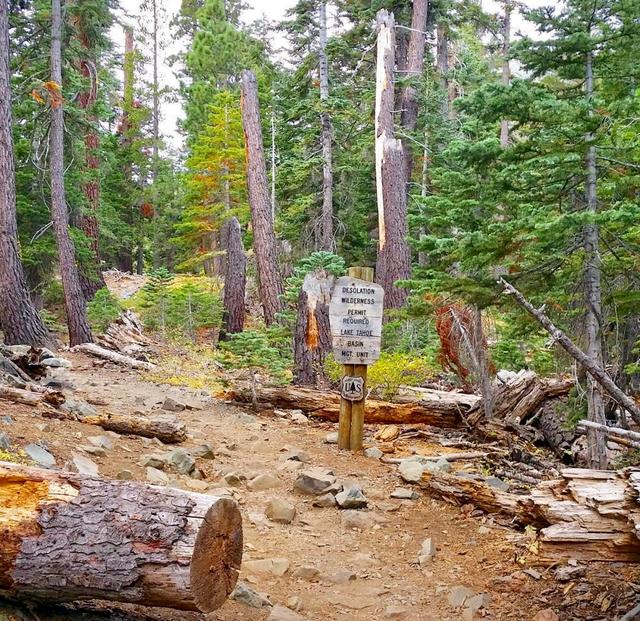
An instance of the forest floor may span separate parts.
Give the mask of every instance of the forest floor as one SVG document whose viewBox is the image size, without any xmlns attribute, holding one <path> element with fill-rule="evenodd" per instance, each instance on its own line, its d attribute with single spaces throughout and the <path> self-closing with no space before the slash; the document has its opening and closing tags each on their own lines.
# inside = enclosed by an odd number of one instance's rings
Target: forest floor
<svg viewBox="0 0 640 621">
<path fill-rule="evenodd" d="M 322 422 L 298 423 L 267 411 L 260 414 L 216 400 L 204 391 L 154 384 L 138 373 L 99 362 L 80 354 L 64 352 L 74 367 L 57 373 L 73 386 L 73 398 L 85 399 L 100 411 L 148 415 L 158 410 L 167 396 L 192 407 L 176 414 L 188 427 L 184 449 L 206 443 L 214 447 L 215 459 L 197 459 L 204 482 L 167 470 L 171 486 L 210 493 L 232 494 L 240 503 L 244 524 L 244 560 L 283 558 L 283 576 L 242 569 L 240 580 L 275 604 L 293 607 L 308 621 L 347 619 L 355 621 L 397 619 L 412 621 L 440 621 L 482 618 L 501 620 L 558 619 L 616 619 L 621 610 L 628 610 L 629 594 L 640 581 L 639 568 L 602 562 L 589 565 L 586 576 L 567 582 L 557 582 L 552 569 L 535 565 L 535 556 L 523 554 L 529 541 L 526 533 L 518 533 L 467 507 L 454 507 L 421 494 L 417 500 L 395 500 L 389 495 L 402 484 L 395 467 L 365 456 L 341 451 L 324 438 L 338 426 Z M 114 478 L 125 469 L 137 480 L 146 481 L 146 469 L 140 463 L 143 456 L 170 451 L 156 440 L 118 435 L 84 423 L 44 419 L 34 408 L 0 402 L 0 430 L 7 433 L 16 447 L 37 441 L 47 446 L 61 468 L 88 444 L 90 436 L 109 435 L 114 445 L 103 455 L 85 455 L 97 463 L 101 475 Z M 360 530 L 351 528 L 353 512 L 312 506 L 313 497 L 297 494 L 292 486 L 300 468 L 330 468 L 340 480 L 357 480 L 369 501 Z M 223 621 L 260 621 L 269 618 L 270 608 L 257 609 L 232 600 L 207 618 Z M 296 516 L 292 524 L 273 523 L 265 517 L 265 504 L 276 496 L 296 505 Z M 413 438 L 397 442 L 397 453 L 436 454 L 448 450 Z M 476 594 L 487 594 L 475 616 L 453 601 L 463 585 Z M 261 473 L 275 476 L 276 487 L 263 491 L 250 491 L 246 481 Z M 429 537 L 437 548 L 432 560 L 421 567 L 417 561 L 423 541 Z M 198 615 L 164 611 L 158 619 L 198 619 Z M 293 448 L 306 452 L 309 464 L 286 459 Z M 233 471 L 242 481 L 231 487 L 223 477 Z M 370 439 L 375 428 L 366 429 Z"/>
</svg>

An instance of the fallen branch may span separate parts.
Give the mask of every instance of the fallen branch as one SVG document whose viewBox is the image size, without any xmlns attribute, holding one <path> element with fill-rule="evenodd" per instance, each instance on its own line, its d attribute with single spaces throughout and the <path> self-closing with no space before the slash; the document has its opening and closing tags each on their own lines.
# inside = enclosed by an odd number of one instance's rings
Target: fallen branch
<svg viewBox="0 0 640 621">
<path fill-rule="evenodd" d="M 0 530 L 3 534 L 0 556 L 0 590 L 13 599 L 56 603 L 86 599 L 97 599 L 210 613 L 221 606 L 235 586 L 242 557 L 242 525 L 237 503 L 232 499 L 115 480 L 109 480 L 0 462 Z"/>
<path fill-rule="evenodd" d="M 579 432 L 586 433 L 588 428 L 596 429 L 602 432 L 612 440 L 612 441 L 636 448 L 640 447 L 640 433 L 616 427 L 611 427 L 590 421 L 583 420 L 579 422 L 577 427 Z M 618 442 L 622 440 L 625 442 Z"/>
<path fill-rule="evenodd" d="M 551 321 L 541 310 L 537 309 L 512 285 L 502 278 L 498 281 L 504 286 L 506 292 L 514 297 L 518 304 L 522 307 L 546 329 L 560 346 L 584 368 L 602 387 L 611 397 L 629 412 L 636 423 L 640 424 L 640 407 L 618 387 L 605 370 L 598 365 L 573 343 L 565 333 L 554 325 Z"/>
<path fill-rule="evenodd" d="M 493 450 L 495 451 L 483 452 L 453 453 L 437 455 L 420 455 L 412 456 L 422 461 L 434 461 L 445 460 L 450 462 L 481 459 L 493 454 L 505 454 L 506 451 L 500 450 Z M 393 458 L 383 457 L 379 460 L 384 463 L 393 464 L 399 464 L 409 458 Z"/>
<path fill-rule="evenodd" d="M 10 387 L 4 385 L 0 385 L 0 399 L 2 400 L 34 406 L 44 403 L 57 407 L 61 404 L 65 402 L 65 396 L 58 391 L 48 390 L 43 387 L 38 387 L 33 390 L 28 390 Z"/>
<path fill-rule="evenodd" d="M 143 370 L 152 370 L 157 366 L 149 362 L 139 360 L 102 347 L 93 343 L 85 343 L 74 347 L 73 351 L 81 352 L 96 357 L 107 360 L 116 364 L 130 367 L 134 369 Z"/>
</svg>

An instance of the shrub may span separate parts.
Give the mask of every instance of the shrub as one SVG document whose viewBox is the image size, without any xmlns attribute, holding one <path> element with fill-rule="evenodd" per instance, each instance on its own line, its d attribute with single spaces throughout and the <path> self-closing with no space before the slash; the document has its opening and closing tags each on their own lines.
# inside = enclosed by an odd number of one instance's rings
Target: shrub
<svg viewBox="0 0 640 621">
<path fill-rule="evenodd" d="M 107 288 L 101 288 L 95 295 L 93 299 L 87 305 L 87 315 L 92 329 L 101 332 L 105 332 L 110 324 L 118 318 L 122 309 L 119 302 L 116 297 L 111 294 Z"/>
</svg>

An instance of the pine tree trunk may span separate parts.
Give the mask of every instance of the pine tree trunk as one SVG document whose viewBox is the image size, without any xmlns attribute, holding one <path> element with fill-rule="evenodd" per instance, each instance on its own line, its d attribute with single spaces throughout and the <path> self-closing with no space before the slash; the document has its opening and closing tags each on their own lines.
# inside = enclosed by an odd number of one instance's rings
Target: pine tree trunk
<svg viewBox="0 0 640 621">
<path fill-rule="evenodd" d="M 283 285 L 277 264 L 277 249 L 270 200 L 265 161 L 256 76 L 248 70 L 242 74 L 241 104 L 247 161 L 247 177 L 249 201 L 254 239 L 254 249 L 258 271 L 259 291 L 266 325 L 270 326 L 276 320 L 276 314 L 282 310 L 281 296 L 283 292 Z"/>
<path fill-rule="evenodd" d="M 57 243 L 67 319 L 70 345 L 73 346 L 93 341 L 86 314 L 86 304 L 81 288 L 75 256 L 75 250 L 69 232 L 69 220 L 65 196 L 64 177 L 64 101 L 62 95 L 62 62 L 61 45 L 62 27 L 61 0 L 52 0 L 51 43 L 51 80 L 60 90 L 59 95 L 51 97 L 51 115 L 49 160 L 51 179 L 51 207 L 54 233 Z"/>
<path fill-rule="evenodd" d="M 604 359 L 602 349 L 602 337 L 600 327 L 602 319 L 601 280 L 601 263 L 599 245 L 599 231 L 597 223 L 590 223 L 585 226 L 584 233 L 585 267 L 584 276 L 586 311 L 585 323 L 586 341 L 586 354 L 598 366 L 604 369 Z M 588 212 L 595 217 L 597 213 L 597 178 L 595 146 L 591 145 L 587 149 L 586 166 L 586 202 Z M 606 424 L 603 394 L 600 386 L 590 374 L 587 378 L 587 392 L 588 420 L 602 425 Z M 592 468 L 607 469 L 606 437 L 599 429 L 590 428 L 587 434 L 589 460 Z M 593 93 L 593 53 L 588 52 L 586 62 L 586 94 L 588 106 L 592 105 L 591 100 Z M 588 145 L 594 138 L 592 134 L 587 134 Z"/>
<path fill-rule="evenodd" d="M 410 278 L 410 254 L 408 244 L 407 207 L 405 161 L 402 143 L 394 138 L 394 78 L 395 24 L 393 15 L 382 9 L 377 15 L 378 32 L 377 49 L 375 131 L 375 149 L 379 237 L 376 270 L 376 280 L 385 290 L 384 308 L 400 308 L 405 304 L 408 292 L 393 285 L 397 280 Z"/>
<path fill-rule="evenodd" d="M 503 35 L 503 42 L 502 53 L 503 57 L 502 70 L 502 84 L 509 87 L 511 76 L 509 58 L 510 46 L 511 26 L 512 0 L 505 0 L 504 8 Z M 510 145 L 509 123 L 507 119 L 502 119 L 501 124 L 500 142 L 503 149 Z"/>
<path fill-rule="evenodd" d="M 232 334 L 242 332 L 244 327 L 245 311 L 246 267 L 246 253 L 243 245 L 241 228 L 238 219 L 234 217 L 225 222 L 223 238 L 225 242 L 226 250 L 224 294 L 224 307 L 223 330 L 224 334 Z"/>
<path fill-rule="evenodd" d="M 30 299 L 20 258 L 16 214 L 16 195 L 13 150 L 9 48 L 8 3 L 3 1 L 0 5 L 0 94 L 0 173 L 0 325 L 6 344 L 52 345 L 53 341 Z"/>
<path fill-rule="evenodd" d="M 442 94 L 441 114 L 444 121 L 448 121 L 451 117 L 449 72 L 449 41 L 445 25 L 440 22 L 437 26 L 437 55 L 436 62 L 439 75 Z"/>
<path fill-rule="evenodd" d="M 329 317 L 329 306 L 334 279 L 323 270 L 319 270 L 306 276 L 299 296 L 297 321 L 294 333 L 294 384 L 307 386 L 318 387 L 327 383 L 324 365 L 326 356 L 331 350 L 332 344 Z"/>
<path fill-rule="evenodd" d="M 160 110 L 159 87 L 158 60 L 158 31 L 159 27 L 158 18 L 158 0 L 152 0 L 153 30 L 152 34 L 153 52 L 153 86 L 152 90 L 153 104 L 153 149 L 152 154 L 153 160 L 152 164 L 153 184 L 153 223 L 152 221 L 154 243 L 153 256 L 153 267 L 156 269 L 160 267 L 160 262 L 159 213 L 159 197 L 158 188 L 159 162 L 159 144 L 160 140 L 159 121 Z"/>
<path fill-rule="evenodd" d="M 88 89 L 79 93 L 78 98 L 78 105 L 81 109 L 86 111 L 86 120 L 88 127 L 84 137 L 85 153 L 85 174 L 87 178 L 82 185 L 88 207 L 87 211 L 79 215 L 77 219 L 77 226 L 82 230 L 89 240 L 93 257 L 93 269 L 81 269 L 79 276 L 81 289 L 86 300 L 92 300 L 98 290 L 106 286 L 102 273 L 99 246 L 99 229 L 97 217 L 100 199 L 99 169 L 100 165 L 99 152 L 99 137 L 96 127 L 98 121 L 92 109 L 96 102 L 98 83 L 94 47 L 80 16 L 76 24 L 78 40 L 86 56 L 78 62 L 80 72 L 84 78 L 90 80 Z"/>
<path fill-rule="evenodd" d="M 417 91 L 414 82 L 421 76 L 423 69 L 426 39 L 425 31 L 427 26 L 428 0 L 414 0 L 410 35 L 408 47 L 406 73 L 403 77 L 407 85 L 402 90 L 400 106 L 401 112 L 401 123 L 406 133 L 411 133 L 415 131 L 418 117 L 418 110 Z M 408 182 L 410 180 L 413 167 L 413 160 L 411 146 L 408 140 L 404 139 L 403 146 L 405 157 L 405 170 Z"/>
<path fill-rule="evenodd" d="M 323 168 L 323 192 L 322 211 L 319 229 L 318 241 L 316 245 L 319 250 L 333 251 L 335 247 L 333 224 L 333 179 L 332 156 L 332 144 L 333 130 L 331 118 L 327 109 L 329 94 L 328 61 L 326 52 L 327 40 L 326 3 L 321 1 L 319 8 L 319 68 L 321 111 Z"/>
</svg>

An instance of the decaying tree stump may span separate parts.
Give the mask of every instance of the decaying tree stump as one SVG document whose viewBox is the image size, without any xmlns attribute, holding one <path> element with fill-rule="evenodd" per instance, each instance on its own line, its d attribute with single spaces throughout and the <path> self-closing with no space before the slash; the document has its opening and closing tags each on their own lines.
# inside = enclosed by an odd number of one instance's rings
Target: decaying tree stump
<svg viewBox="0 0 640 621">
<path fill-rule="evenodd" d="M 233 217 L 226 222 L 223 228 L 223 242 L 226 250 L 224 292 L 224 305 L 223 328 L 224 334 L 233 334 L 242 332 L 244 326 L 245 312 L 246 266 L 247 262 L 245 250 L 243 245 L 241 228 L 238 219 Z"/>
<path fill-rule="evenodd" d="M 0 550 L 0 595 L 17 599 L 58 602 L 86 599 L 99 599 L 186 610 L 209 612 L 221 606 L 235 586 L 242 557 L 242 523 L 237 504 L 233 499 L 162 488 L 131 482 L 115 481 L 0 462 L 0 531 L 3 535 Z"/>
</svg>

